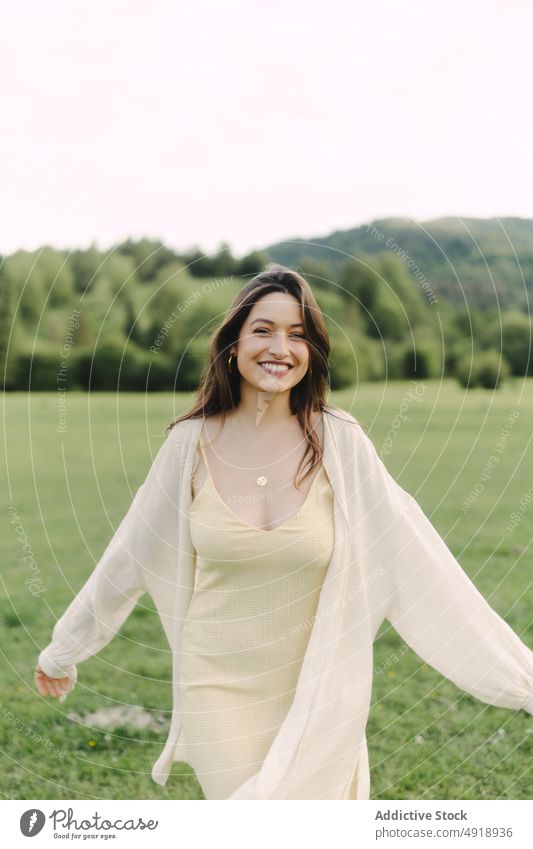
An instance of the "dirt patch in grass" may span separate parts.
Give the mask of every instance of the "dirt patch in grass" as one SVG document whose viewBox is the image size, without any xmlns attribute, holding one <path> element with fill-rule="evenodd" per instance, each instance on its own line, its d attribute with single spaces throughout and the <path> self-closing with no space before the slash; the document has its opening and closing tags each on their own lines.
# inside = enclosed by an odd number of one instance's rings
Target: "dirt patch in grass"
<svg viewBox="0 0 533 849">
<path fill-rule="evenodd" d="M 137 730 L 151 730 L 158 731 L 168 728 L 170 723 L 166 714 L 159 711 L 149 711 L 139 706 L 116 705 L 112 707 L 100 709 L 92 713 L 80 714 L 72 712 L 66 714 L 68 718 L 75 722 L 108 731 L 121 727 L 128 726 Z"/>
</svg>

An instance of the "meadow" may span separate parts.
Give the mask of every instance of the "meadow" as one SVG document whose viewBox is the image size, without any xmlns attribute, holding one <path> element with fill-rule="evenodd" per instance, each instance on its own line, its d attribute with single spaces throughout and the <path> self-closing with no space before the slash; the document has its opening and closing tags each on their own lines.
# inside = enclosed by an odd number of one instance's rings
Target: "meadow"
<svg viewBox="0 0 533 849">
<path fill-rule="evenodd" d="M 187 764 L 176 764 L 164 789 L 151 780 L 151 767 L 164 745 L 171 699 L 171 656 L 151 599 L 145 595 L 114 639 L 98 654 L 78 666 L 78 685 L 63 704 L 38 696 L 32 675 L 39 651 L 49 642 L 52 626 L 90 574 L 145 477 L 168 423 L 190 406 L 193 397 L 186 394 L 98 393 L 68 392 L 67 410 L 61 412 L 54 392 L 5 393 L 4 410 L 2 574 L 0 605 L 3 667 L 0 700 L 1 797 L 11 799 L 203 799 L 199 784 Z M 478 589 L 530 648 L 533 644 L 531 540 L 533 524 L 532 380 L 515 378 L 493 393 L 479 389 L 465 391 L 454 381 L 370 383 L 332 394 L 328 401 L 349 411 L 363 423 L 391 473 L 418 501 Z M 421 660 L 385 621 L 376 640 L 372 705 L 367 730 L 373 799 L 530 799 L 533 720 L 526 713 L 489 706 L 464 693 Z M 139 724 L 123 706 L 143 706 Z M 94 717 L 111 717 L 108 729 L 99 728 Z"/>
</svg>

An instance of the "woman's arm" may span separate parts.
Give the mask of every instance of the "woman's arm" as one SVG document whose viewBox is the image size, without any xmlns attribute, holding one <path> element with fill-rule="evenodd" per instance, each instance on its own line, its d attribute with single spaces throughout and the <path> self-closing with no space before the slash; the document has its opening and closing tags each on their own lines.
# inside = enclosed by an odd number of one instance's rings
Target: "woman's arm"
<svg viewBox="0 0 533 849">
<path fill-rule="evenodd" d="M 385 616 L 404 640 L 420 657 L 459 687 L 482 701 L 496 706 L 524 710 L 533 715 L 533 653 L 498 614 L 490 606 L 464 571 L 418 504 L 390 475 L 369 438 L 364 434 L 365 469 L 371 470 L 363 484 L 372 506 L 372 525 L 376 535 L 374 552 L 387 572 L 389 597 Z"/>
<path fill-rule="evenodd" d="M 37 666 L 50 678 L 69 678 L 70 686 L 60 699 L 61 702 L 75 686 L 77 676 L 76 664 L 88 658 L 107 645 L 122 625 L 146 589 L 146 577 L 156 566 L 157 545 L 164 533 L 165 522 L 175 491 L 177 468 L 174 437 L 171 431 L 158 452 L 145 481 L 137 491 L 130 507 L 89 578 L 54 626 L 50 644 L 40 653 Z"/>
</svg>

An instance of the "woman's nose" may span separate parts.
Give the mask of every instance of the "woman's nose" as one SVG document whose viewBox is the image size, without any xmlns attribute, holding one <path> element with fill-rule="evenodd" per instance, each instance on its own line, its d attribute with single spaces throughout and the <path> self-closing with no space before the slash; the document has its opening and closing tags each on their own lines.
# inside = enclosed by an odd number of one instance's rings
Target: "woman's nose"
<svg viewBox="0 0 533 849">
<path fill-rule="evenodd" d="M 275 354 L 279 359 L 287 355 L 289 350 L 286 338 L 284 334 L 280 333 L 281 334 L 274 334 L 269 349 L 270 353 Z"/>
</svg>

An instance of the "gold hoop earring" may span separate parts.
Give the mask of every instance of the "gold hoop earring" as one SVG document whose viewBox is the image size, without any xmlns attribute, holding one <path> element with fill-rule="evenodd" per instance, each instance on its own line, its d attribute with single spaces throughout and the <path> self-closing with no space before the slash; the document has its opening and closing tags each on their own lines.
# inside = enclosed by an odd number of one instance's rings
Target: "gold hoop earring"
<svg viewBox="0 0 533 849">
<path fill-rule="evenodd" d="M 228 370 L 231 371 L 231 364 L 233 356 L 233 354 L 230 354 L 228 361 Z"/>
</svg>

